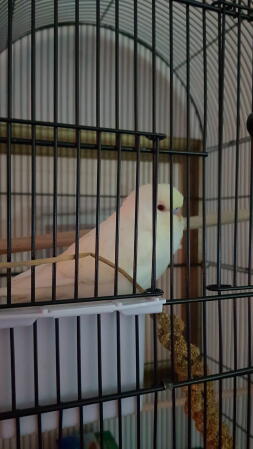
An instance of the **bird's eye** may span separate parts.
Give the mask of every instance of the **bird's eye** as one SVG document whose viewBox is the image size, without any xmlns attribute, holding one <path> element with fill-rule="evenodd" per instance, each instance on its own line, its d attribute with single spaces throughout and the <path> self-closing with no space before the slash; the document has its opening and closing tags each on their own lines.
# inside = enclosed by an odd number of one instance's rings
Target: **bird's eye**
<svg viewBox="0 0 253 449">
<path fill-rule="evenodd" d="M 160 211 L 164 211 L 165 210 L 165 206 L 161 204 L 158 204 L 157 209 Z"/>
</svg>

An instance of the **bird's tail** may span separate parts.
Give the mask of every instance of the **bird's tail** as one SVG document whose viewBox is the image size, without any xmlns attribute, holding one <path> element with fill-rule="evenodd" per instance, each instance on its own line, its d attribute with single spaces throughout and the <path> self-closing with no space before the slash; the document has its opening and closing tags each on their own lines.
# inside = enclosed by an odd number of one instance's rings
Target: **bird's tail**
<svg viewBox="0 0 253 449">
<path fill-rule="evenodd" d="M 27 300 L 27 295 L 20 290 L 15 286 L 12 286 L 11 291 L 11 302 L 13 303 L 22 302 L 26 302 Z M 7 298 L 8 294 L 7 288 L 5 287 L 1 288 L 0 289 L 0 302 L 1 304 L 1 299 L 3 300 Z"/>
</svg>

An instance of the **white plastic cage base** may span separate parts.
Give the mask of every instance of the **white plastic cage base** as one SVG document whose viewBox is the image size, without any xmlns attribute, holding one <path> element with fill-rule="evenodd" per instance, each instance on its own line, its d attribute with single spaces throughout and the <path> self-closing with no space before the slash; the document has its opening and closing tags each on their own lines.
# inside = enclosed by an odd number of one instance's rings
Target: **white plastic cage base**
<svg viewBox="0 0 253 449">
<path fill-rule="evenodd" d="M 82 398 L 95 397 L 98 393 L 98 354 L 97 331 L 97 315 L 101 315 L 102 390 L 104 394 L 117 393 L 117 332 L 116 311 L 120 312 L 120 335 L 121 377 L 122 391 L 134 390 L 136 386 L 136 362 L 135 315 L 139 315 L 139 351 L 140 385 L 143 386 L 145 343 L 145 314 L 161 313 L 165 299 L 153 297 L 107 301 L 103 301 L 72 305 L 56 305 L 44 307 L 35 306 L 24 309 L 14 309 L 0 312 L 0 411 L 11 410 L 10 328 L 14 328 L 15 358 L 16 388 L 16 401 L 18 409 L 34 407 L 34 333 L 32 324 L 37 320 L 37 349 L 39 405 L 56 403 L 56 364 L 55 319 L 59 318 L 59 327 L 60 389 L 62 402 L 77 399 L 77 322 L 76 317 L 80 316 L 82 391 Z M 59 416 L 59 412 L 51 412 L 42 414 L 42 421 L 43 433 L 57 428 Z M 24 435 L 36 432 L 37 426 L 36 416 L 21 418 L 20 423 L 20 434 Z M 63 410 L 63 427 L 76 426 L 79 419 L 78 408 Z M 84 406 L 83 411 L 84 424 L 99 420 L 99 406 L 97 405 Z M 15 434 L 15 419 L 0 422 L 0 438 L 12 438 Z M 103 418 L 107 419 L 117 416 L 118 405 L 117 400 L 103 404 Z M 136 398 L 127 398 L 122 400 L 122 415 L 127 415 L 136 411 Z"/>
<path fill-rule="evenodd" d="M 105 301 L 97 301 L 81 304 L 64 304 L 40 307 L 38 305 L 25 308 L 16 308 L 5 310 L 0 312 L 0 329 L 13 328 L 24 326 L 30 326 L 37 320 L 43 318 L 53 318 L 70 317 L 86 315 L 97 315 L 115 312 L 118 311 L 125 315 L 136 315 L 160 313 L 164 304 L 167 303 L 165 299 L 157 297 L 151 297 L 147 298 L 128 298 L 119 300 Z"/>
</svg>

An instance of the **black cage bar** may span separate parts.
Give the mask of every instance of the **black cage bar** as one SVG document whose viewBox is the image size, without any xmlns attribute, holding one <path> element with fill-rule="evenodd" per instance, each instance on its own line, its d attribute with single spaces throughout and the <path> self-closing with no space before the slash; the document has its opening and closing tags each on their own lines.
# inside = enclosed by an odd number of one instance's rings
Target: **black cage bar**
<svg viewBox="0 0 253 449">
<path fill-rule="evenodd" d="M 253 140 L 252 97 L 253 87 L 252 28 L 253 9 L 251 1 L 165 0 L 65 1 L 0 1 L 0 335 L 0 384 L 3 378 L 3 395 L 0 388 L 0 447 L 47 448 L 48 428 L 55 433 L 50 447 L 59 447 L 67 432 L 65 423 L 72 412 L 77 414 L 74 433 L 78 435 L 80 447 L 84 447 L 86 433 L 92 428 L 101 448 L 105 448 L 105 432 L 110 428 L 118 448 L 176 449 L 182 446 L 193 449 L 196 440 L 204 448 L 251 449 L 253 442 L 252 415 L 252 318 Z M 160 315 L 148 309 L 153 300 L 160 304 L 163 297 L 163 316 L 168 318 L 165 340 Z M 35 446 L 26 446 L 25 419 L 33 426 Z M 12 437 L 5 438 L 4 428 L 9 419 L 14 423 Z M 69 246 L 63 239 L 72 231 L 72 248 L 58 258 Z M 178 241 L 180 213 L 184 218 L 184 232 Z M 173 186 L 183 193 L 184 203 L 179 205 Z M 52 430 L 46 422 L 51 413 L 57 421 Z M 26 249 L 18 249 L 21 238 L 29 240 Z M 142 184 L 149 184 L 149 197 L 142 194 Z M 161 224 L 161 213 L 167 213 L 166 226 Z M 167 185 L 166 196 L 161 195 L 161 185 Z M 85 357 L 94 355 L 90 367 Z M 211 395 L 216 415 L 209 407 Z M 45 374 L 42 363 L 52 368 Z M 166 254 L 166 264 L 161 260 L 160 253 Z M 28 360 L 19 360 L 23 350 Z M 96 412 L 91 425 L 88 415 Z M 109 406 L 114 410 L 108 418 Z M 71 386 L 66 394 L 67 381 Z M 125 224 L 129 226 L 129 240 Z"/>
</svg>

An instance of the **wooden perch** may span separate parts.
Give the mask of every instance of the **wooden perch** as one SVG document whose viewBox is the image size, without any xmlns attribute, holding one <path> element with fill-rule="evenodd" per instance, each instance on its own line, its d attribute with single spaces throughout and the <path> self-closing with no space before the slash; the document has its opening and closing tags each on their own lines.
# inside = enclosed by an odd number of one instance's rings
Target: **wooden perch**
<svg viewBox="0 0 253 449">
<path fill-rule="evenodd" d="M 202 228 L 203 224 L 203 218 L 199 216 L 194 216 L 190 218 L 190 229 L 192 230 Z M 234 223 L 234 215 L 235 217 L 234 211 L 230 211 L 222 214 L 221 220 L 222 224 L 230 224 Z M 238 222 L 241 222 L 249 220 L 249 216 L 250 216 L 249 210 L 245 209 L 243 209 L 238 212 Z M 217 225 L 217 214 L 211 214 L 206 216 L 206 226 L 209 226 L 208 227 Z"/>
<path fill-rule="evenodd" d="M 31 249 L 31 237 L 21 237 L 17 238 L 12 238 L 12 253 L 30 251 Z M 75 239 L 75 231 L 70 231 L 66 232 L 57 232 L 57 247 L 59 248 L 68 247 Z M 49 249 L 53 247 L 53 240 L 52 233 L 45 234 L 36 236 L 36 250 Z M 202 228 L 203 221 L 202 217 L 198 216 L 194 216 L 190 218 L 190 229 L 193 230 Z M 232 211 L 230 212 L 225 212 L 222 216 L 222 224 L 229 224 L 234 222 L 234 212 Z M 206 216 L 206 224 L 208 227 L 217 225 L 217 214 L 211 214 Z M 240 222 L 249 220 L 249 211 L 245 209 L 238 212 L 238 221 Z M 6 239 L 0 239 L 0 255 L 7 254 L 7 243 Z M 85 235 L 91 229 L 83 229 L 79 231 L 81 236 Z"/>
<path fill-rule="evenodd" d="M 12 239 L 12 253 L 30 251 L 31 249 L 31 237 L 19 237 Z M 53 240 L 52 233 L 47 233 L 45 234 L 36 236 L 36 250 L 49 249 L 53 247 Z M 57 247 L 66 247 L 70 245 L 75 239 L 75 231 L 69 231 L 67 232 L 57 232 Z M 7 243 L 6 239 L 0 239 L 0 254 L 7 254 Z M 80 235 L 82 236 L 88 232 L 89 232 L 89 228 L 80 230 Z"/>
</svg>

